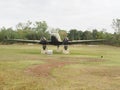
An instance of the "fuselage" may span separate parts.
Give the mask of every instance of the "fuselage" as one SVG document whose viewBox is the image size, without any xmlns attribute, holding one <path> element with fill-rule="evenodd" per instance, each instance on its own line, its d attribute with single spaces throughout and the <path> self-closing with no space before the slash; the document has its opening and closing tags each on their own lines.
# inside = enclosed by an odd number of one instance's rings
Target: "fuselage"
<svg viewBox="0 0 120 90">
<path fill-rule="evenodd" d="M 59 40 L 56 36 L 52 35 L 51 38 L 51 44 L 54 45 L 61 45 L 62 43 L 62 41 L 59 41 Z"/>
<path fill-rule="evenodd" d="M 59 31 L 52 31 L 51 34 L 51 44 L 54 45 L 61 45 L 62 43 L 61 37 L 60 36 L 58 32 Z"/>
</svg>

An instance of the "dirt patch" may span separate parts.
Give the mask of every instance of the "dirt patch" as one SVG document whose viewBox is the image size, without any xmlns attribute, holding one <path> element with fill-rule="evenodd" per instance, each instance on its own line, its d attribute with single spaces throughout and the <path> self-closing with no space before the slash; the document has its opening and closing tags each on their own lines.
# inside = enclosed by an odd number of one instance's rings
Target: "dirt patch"
<svg viewBox="0 0 120 90">
<path fill-rule="evenodd" d="M 24 71 L 27 72 L 29 74 L 37 76 L 49 76 L 52 69 L 57 68 L 59 68 L 66 65 L 73 64 L 78 64 L 80 62 L 103 62 L 104 60 L 103 59 L 99 59 L 87 58 L 67 58 L 69 60 L 65 61 L 64 62 L 65 57 L 63 60 L 61 57 L 61 61 L 59 60 L 60 61 L 54 60 L 49 59 L 51 60 L 42 60 L 46 62 L 45 64 L 37 65 L 34 66 L 29 68 L 26 70 Z"/>
<path fill-rule="evenodd" d="M 59 62 L 61 61 L 51 60 L 45 60 L 47 63 L 39 65 L 34 66 L 29 68 L 24 72 L 26 72 L 32 75 L 39 76 L 46 76 L 50 75 L 50 71 L 55 68 L 58 68 L 64 66 L 64 65 L 73 64 L 73 62 L 64 62 L 66 61 L 62 62 L 64 61 Z"/>
</svg>

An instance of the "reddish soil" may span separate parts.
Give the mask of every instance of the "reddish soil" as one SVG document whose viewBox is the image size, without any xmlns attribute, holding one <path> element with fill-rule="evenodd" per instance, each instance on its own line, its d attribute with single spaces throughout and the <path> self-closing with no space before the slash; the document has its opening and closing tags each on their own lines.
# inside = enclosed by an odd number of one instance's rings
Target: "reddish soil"
<svg viewBox="0 0 120 90">
<path fill-rule="evenodd" d="M 67 62 L 63 61 L 59 62 L 61 61 L 51 60 L 47 60 L 48 63 L 43 64 L 34 66 L 29 68 L 24 72 L 26 72 L 32 75 L 39 76 L 46 76 L 50 75 L 50 71 L 55 68 L 58 68 L 68 64 L 72 64 L 74 62 Z"/>
<path fill-rule="evenodd" d="M 43 60 L 47 63 L 44 64 L 36 65 L 29 68 L 24 72 L 28 72 L 26 73 L 37 76 L 46 76 L 50 75 L 50 72 L 52 69 L 61 67 L 65 65 L 78 63 L 80 62 L 74 61 L 64 61 L 60 60 L 62 61 L 52 60 Z M 100 62 L 105 61 L 101 59 L 97 59 L 85 58 L 81 58 L 83 62 Z"/>
</svg>

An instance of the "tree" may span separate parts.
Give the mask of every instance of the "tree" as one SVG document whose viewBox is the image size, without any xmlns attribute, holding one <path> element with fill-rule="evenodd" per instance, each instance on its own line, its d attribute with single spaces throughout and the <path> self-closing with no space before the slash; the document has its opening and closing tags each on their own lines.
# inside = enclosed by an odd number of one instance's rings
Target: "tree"
<svg viewBox="0 0 120 90">
<path fill-rule="evenodd" d="M 40 22 L 39 21 L 35 22 L 33 30 L 35 30 L 35 31 L 37 35 L 37 39 L 39 39 L 43 36 L 47 36 L 45 37 L 48 38 L 49 33 L 46 31 L 48 27 L 46 22 L 44 21 Z"/>
<path fill-rule="evenodd" d="M 82 37 L 83 40 L 88 40 L 93 38 L 92 33 L 89 31 L 84 31 Z"/>
<path fill-rule="evenodd" d="M 3 27 L 2 29 L 1 27 L 0 34 L 0 41 L 2 41 L 6 39 L 12 39 L 16 38 L 16 34 L 14 30 L 11 28 L 7 28 Z"/>
<path fill-rule="evenodd" d="M 120 33 L 120 19 L 113 19 L 112 26 L 112 27 L 115 31 L 116 33 Z"/>
<path fill-rule="evenodd" d="M 92 32 L 93 38 L 94 39 L 98 39 L 98 32 L 95 28 Z"/>
<path fill-rule="evenodd" d="M 32 28 L 31 29 L 32 22 L 28 21 L 26 22 L 28 23 L 21 23 L 21 22 L 16 25 L 16 29 L 18 34 L 18 38 L 24 39 L 28 39 L 28 37 L 27 37 L 30 32 L 31 32 Z"/>
<path fill-rule="evenodd" d="M 83 32 L 81 30 L 77 32 L 77 40 L 83 39 L 82 38 Z"/>
<path fill-rule="evenodd" d="M 59 33 L 62 41 L 63 40 L 64 40 L 65 37 L 67 37 L 67 32 L 64 30 L 60 30 L 59 28 Z"/>
<path fill-rule="evenodd" d="M 26 22 L 28 23 L 21 23 L 21 22 L 16 25 L 16 29 L 19 30 L 24 30 L 22 31 L 29 30 L 31 29 L 31 26 L 32 22 L 28 21 Z"/>
<path fill-rule="evenodd" d="M 97 31 L 97 29 L 95 29 L 92 31 L 93 39 L 105 39 L 106 31 L 106 29 L 102 29 L 102 31 Z"/>
<path fill-rule="evenodd" d="M 77 32 L 79 32 L 75 29 L 71 29 L 68 34 L 69 39 L 72 40 L 77 40 L 78 36 L 77 38 Z"/>
</svg>

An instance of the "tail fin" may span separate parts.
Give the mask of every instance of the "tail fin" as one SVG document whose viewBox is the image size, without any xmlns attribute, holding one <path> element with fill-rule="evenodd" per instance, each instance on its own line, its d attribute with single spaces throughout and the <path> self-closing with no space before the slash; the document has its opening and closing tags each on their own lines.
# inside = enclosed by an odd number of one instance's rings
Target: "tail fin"
<svg viewBox="0 0 120 90">
<path fill-rule="evenodd" d="M 59 34 L 57 29 L 52 29 L 51 32 L 51 39 L 53 39 L 53 37 L 57 39 L 58 42 L 61 42 L 62 41 Z M 55 40 L 55 39 L 54 38 L 54 40 Z"/>
</svg>

